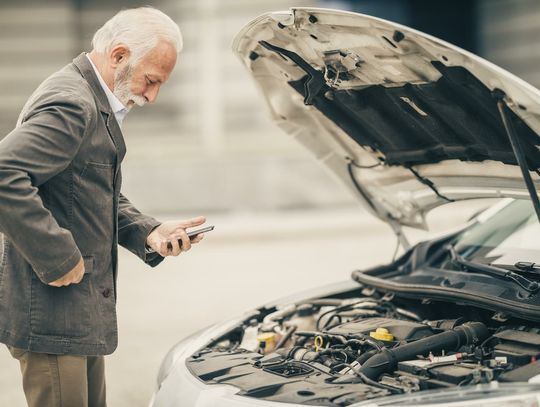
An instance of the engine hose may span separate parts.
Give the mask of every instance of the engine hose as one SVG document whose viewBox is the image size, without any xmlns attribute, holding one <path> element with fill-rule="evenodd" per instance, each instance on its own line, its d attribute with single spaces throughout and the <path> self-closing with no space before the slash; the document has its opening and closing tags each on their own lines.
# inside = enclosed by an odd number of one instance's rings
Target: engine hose
<svg viewBox="0 0 540 407">
<path fill-rule="evenodd" d="M 342 344 L 344 344 L 348 341 L 344 335 L 332 334 L 324 332 L 314 331 L 295 331 L 294 335 L 302 337 L 315 337 L 320 336 L 324 338 L 325 342 L 331 339 L 336 341 Z"/>
<path fill-rule="evenodd" d="M 370 350 L 372 351 L 365 352 L 354 361 L 361 365 L 369 359 L 375 355 L 380 351 L 377 350 Z"/>
<path fill-rule="evenodd" d="M 319 352 L 312 351 L 300 346 L 296 346 L 291 349 L 287 351 L 288 350 L 282 349 L 278 350 L 277 353 L 282 355 L 287 359 L 293 359 L 297 361 L 306 361 L 308 362 L 316 360 L 319 356 Z"/>
<path fill-rule="evenodd" d="M 437 352 L 442 350 L 451 351 L 456 351 L 462 346 L 474 344 L 483 341 L 489 336 L 489 332 L 487 328 L 483 323 L 477 322 L 471 322 L 457 327 L 454 329 L 437 334 L 391 349 L 385 349 L 370 358 L 360 367 L 359 371 L 371 380 L 377 380 L 383 373 L 390 373 L 396 370 L 398 362 L 406 360 L 414 359 L 419 355 L 426 355 L 430 352 Z"/>
</svg>

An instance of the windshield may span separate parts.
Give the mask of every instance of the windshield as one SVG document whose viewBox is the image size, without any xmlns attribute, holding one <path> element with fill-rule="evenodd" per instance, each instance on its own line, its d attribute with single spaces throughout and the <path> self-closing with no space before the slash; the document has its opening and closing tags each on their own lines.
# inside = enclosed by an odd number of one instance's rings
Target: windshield
<svg viewBox="0 0 540 407">
<path fill-rule="evenodd" d="M 492 216 L 478 222 L 458 236 L 454 243 L 455 251 L 469 261 L 497 266 L 512 266 L 519 261 L 540 263 L 540 226 L 532 204 L 529 200 L 516 200 L 509 203 Z M 453 269 L 460 267 L 452 263 L 449 256 L 444 257 L 441 267 Z"/>
</svg>

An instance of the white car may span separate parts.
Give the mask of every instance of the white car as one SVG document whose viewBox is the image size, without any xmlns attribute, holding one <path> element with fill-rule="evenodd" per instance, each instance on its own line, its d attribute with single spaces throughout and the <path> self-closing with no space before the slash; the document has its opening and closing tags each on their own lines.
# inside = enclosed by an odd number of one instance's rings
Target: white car
<svg viewBox="0 0 540 407">
<path fill-rule="evenodd" d="M 415 30 L 370 16 L 334 10 L 296 8 L 289 11 L 264 14 L 247 25 L 236 37 L 234 49 L 257 83 L 277 124 L 309 149 L 347 185 L 371 213 L 391 225 L 405 253 L 388 265 L 353 272 L 351 280 L 268 304 L 188 337 L 171 349 L 162 364 L 151 406 L 388 406 L 536 406 L 540 405 L 540 220 L 540 204 L 536 190 L 540 182 L 540 92 L 515 76 L 472 54 Z M 504 198 L 457 231 L 410 247 L 402 226 L 425 228 L 426 212 L 448 202 L 478 198 Z"/>
</svg>

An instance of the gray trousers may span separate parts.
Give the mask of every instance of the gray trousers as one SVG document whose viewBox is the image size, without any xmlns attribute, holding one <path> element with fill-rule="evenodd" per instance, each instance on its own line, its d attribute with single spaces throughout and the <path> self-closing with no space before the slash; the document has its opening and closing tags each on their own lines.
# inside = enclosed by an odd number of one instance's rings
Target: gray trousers
<svg viewBox="0 0 540 407">
<path fill-rule="evenodd" d="M 20 362 L 24 392 L 29 407 L 106 407 L 104 356 L 86 356 L 56 355 L 31 352 L 7 346 L 13 357 Z"/>
</svg>

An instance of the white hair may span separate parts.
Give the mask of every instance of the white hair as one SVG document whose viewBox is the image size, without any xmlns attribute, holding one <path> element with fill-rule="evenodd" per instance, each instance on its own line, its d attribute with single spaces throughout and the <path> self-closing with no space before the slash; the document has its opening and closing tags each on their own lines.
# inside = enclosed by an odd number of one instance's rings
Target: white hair
<svg viewBox="0 0 540 407">
<path fill-rule="evenodd" d="M 179 27 L 171 18 L 161 11 L 151 7 L 146 6 L 142 7 L 122 10 L 110 19 L 100 28 L 95 33 L 92 40 L 92 45 L 95 51 L 99 53 L 107 53 L 116 46 L 122 44 L 129 48 L 130 52 L 130 62 L 133 64 L 139 60 L 156 46 L 160 40 L 168 42 L 173 45 L 178 53 L 182 50 L 183 44 L 182 36 Z"/>
</svg>

